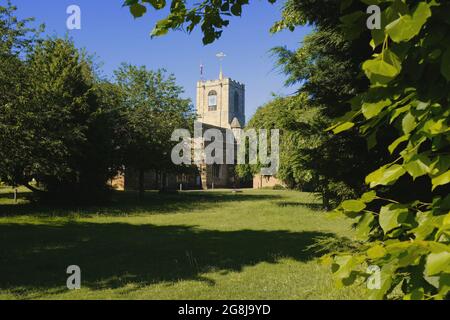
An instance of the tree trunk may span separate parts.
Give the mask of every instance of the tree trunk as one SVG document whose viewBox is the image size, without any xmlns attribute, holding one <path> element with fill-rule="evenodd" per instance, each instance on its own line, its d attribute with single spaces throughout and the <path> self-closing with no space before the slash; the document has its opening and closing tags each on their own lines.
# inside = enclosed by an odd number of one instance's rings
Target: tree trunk
<svg viewBox="0 0 450 320">
<path fill-rule="evenodd" d="M 330 209 L 330 204 L 329 191 L 327 186 L 325 186 L 322 191 L 322 195 L 323 209 L 327 211 L 331 210 Z"/>
<path fill-rule="evenodd" d="M 38 189 L 32 186 L 27 182 L 23 182 L 22 184 L 31 191 L 38 194 L 42 194 L 46 193 L 45 191 Z"/>
<path fill-rule="evenodd" d="M 161 175 L 161 184 L 160 191 L 164 192 L 164 190 L 165 192 L 167 188 L 166 185 L 167 179 L 166 172 L 162 172 Z"/>
<path fill-rule="evenodd" d="M 143 169 L 139 169 L 139 199 L 142 200 L 144 196 L 145 192 L 144 179 L 145 181 L 145 171 Z"/>
</svg>

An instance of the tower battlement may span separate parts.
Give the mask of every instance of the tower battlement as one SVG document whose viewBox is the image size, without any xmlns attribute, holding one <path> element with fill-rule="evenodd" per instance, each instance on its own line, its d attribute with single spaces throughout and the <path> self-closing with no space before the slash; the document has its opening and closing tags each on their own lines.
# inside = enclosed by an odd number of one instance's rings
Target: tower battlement
<svg viewBox="0 0 450 320">
<path fill-rule="evenodd" d="M 220 79 L 214 80 L 201 80 L 197 82 L 197 87 L 212 85 L 214 85 L 218 83 L 219 82 L 226 83 L 230 83 L 235 85 L 240 86 L 243 88 L 245 88 L 245 84 L 242 83 L 238 81 L 234 80 L 230 78 L 225 78 L 221 80 Z"/>
</svg>

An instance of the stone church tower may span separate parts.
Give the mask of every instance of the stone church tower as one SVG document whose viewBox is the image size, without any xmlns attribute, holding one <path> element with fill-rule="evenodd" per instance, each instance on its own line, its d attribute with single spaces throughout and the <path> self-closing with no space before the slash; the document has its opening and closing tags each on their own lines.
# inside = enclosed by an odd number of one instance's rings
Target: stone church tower
<svg viewBox="0 0 450 320">
<path fill-rule="evenodd" d="M 243 128 L 245 124 L 245 85 L 233 80 L 229 78 L 224 78 L 222 72 L 221 72 L 218 80 L 201 81 L 197 82 L 197 103 L 196 107 L 198 119 L 202 123 L 221 128 L 230 129 L 233 121 L 236 118 L 240 126 Z"/>
<path fill-rule="evenodd" d="M 218 80 L 197 81 L 197 100 L 196 104 L 197 120 L 202 123 L 203 129 L 214 128 L 221 130 L 224 135 L 227 131 L 233 133 L 243 129 L 245 124 L 245 85 L 233 80 L 229 78 L 224 78 L 221 70 Z M 203 164 L 199 166 L 202 189 L 237 187 L 239 182 L 235 172 L 235 164 L 214 164 L 210 165 Z M 235 143 L 231 146 L 227 146 L 225 141 L 224 146 L 224 151 L 227 147 L 236 148 Z"/>
</svg>

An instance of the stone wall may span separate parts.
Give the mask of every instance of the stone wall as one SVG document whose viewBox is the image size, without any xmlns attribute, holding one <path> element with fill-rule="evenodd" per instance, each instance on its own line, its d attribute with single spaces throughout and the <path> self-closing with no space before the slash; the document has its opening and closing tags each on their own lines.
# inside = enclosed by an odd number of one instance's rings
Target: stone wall
<svg viewBox="0 0 450 320">
<path fill-rule="evenodd" d="M 281 180 L 280 180 L 273 176 L 263 176 L 259 174 L 258 174 L 254 176 L 253 181 L 253 188 L 256 189 L 267 188 L 274 187 L 278 185 L 285 187 L 286 187 L 285 183 Z"/>
</svg>

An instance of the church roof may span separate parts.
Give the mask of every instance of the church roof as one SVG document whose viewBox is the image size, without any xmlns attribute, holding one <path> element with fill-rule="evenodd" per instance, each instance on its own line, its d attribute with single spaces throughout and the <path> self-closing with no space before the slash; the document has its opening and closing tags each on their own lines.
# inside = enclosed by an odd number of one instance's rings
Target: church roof
<svg viewBox="0 0 450 320">
<path fill-rule="evenodd" d="M 231 123 L 231 128 L 234 129 L 238 128 L 241 129 L 242 127 L 238 119 L 236 118 L 238 117 L 234 117 Z"/>
</svg>

